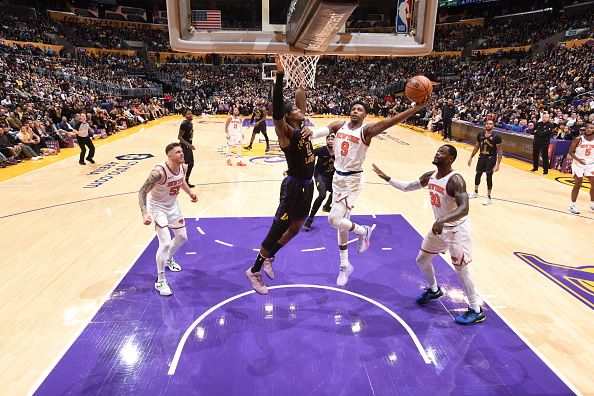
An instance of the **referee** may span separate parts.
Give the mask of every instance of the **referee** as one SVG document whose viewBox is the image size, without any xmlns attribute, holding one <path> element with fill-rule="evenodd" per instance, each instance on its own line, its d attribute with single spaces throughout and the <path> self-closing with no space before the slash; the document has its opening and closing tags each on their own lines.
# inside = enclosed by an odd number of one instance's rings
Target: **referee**
<svg viewBox="0 0 594 396">
<path fill-rule="evenodd" d="M 471 167 L 472 159 L 476 153 L 480 151 L 479 157 L 477 162 L 475 180 L 475 188 L 473 193 L 469 198 L 477 198 L 479 186 L 481 181 L 482 174 L 486 172 L 487 186 L 488 190 L 483 205 L 489 205 L 492 203 L 491 198 L 491 193 L 493 185 L 492 177 L 494 172 L 498 172 L 503 152 L 501 147 L 502 143 L 501 136 L 494 131 L 494 121 L 488 120 L 485 125 L 485 129 L 477 134 L 477 141 L 467 165 Z"/>
<path fill-rule="evenodd" d="M 196 187 L 190 183 L 189 178 L 194 165 L 194 160 L 193 151 L 195 150 L 195 146 L 192 144 L 193 134 L 193 116 L 192 112 L 188 110 L 185 115 L 185 119 L 180 126 L 178 138 L 182 148 L 184 155 L 185 163 L 187 164 L 186 181 L 190 188 Z"/>
</svg>

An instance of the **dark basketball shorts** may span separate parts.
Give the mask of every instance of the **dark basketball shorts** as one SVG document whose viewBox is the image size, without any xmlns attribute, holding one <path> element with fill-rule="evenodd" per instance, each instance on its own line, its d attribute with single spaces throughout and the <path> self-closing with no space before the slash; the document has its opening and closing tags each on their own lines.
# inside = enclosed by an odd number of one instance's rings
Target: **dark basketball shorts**
<svg viewBox="0 0 594 396">
<path fill-rule="evenodd" d="M 275 216 L 276 220 L 287 221 L 297 220 L 306 218 L 309 214 L 310 209 L 313 196 L 314 184 L 311 179 L 310 181 L 287 176 L 283 181 L 281 185 L 279 205 L 276 212 Z"/>
<path fill-rule="evenodd" d="M 332 192 L 332 187 L 333 175 L 331 174 L 316 174 L 315 177 L 316 186 L 318 190 L 323 189 L 324 189 L 328 192 Z"/>
<path fill-rule="evenodd" d="M 483 156 L 479 156 L 477 163 L 476 170 L 478 172 L 488 173 L 492 173 L 494 168 L 496 164 L 496 158 L 495 156 L 489 157 Z"/>
<path fill-rule="evenodd" d="M 185 163 L 189 165 L 194 163 L 193 151 L 190 146 L 184 145 L 186 144 L 181 144 L 182 149 L 184 154 L 184 159 Z"/>
<path fill-rule="evenodd" d="M 254 125 L 253 132 L 254 134 L 259 133 L 261 132 L 266 133 L 266 121 L 265 121 L 260 124 L 255 126 Z"/>
</svg>

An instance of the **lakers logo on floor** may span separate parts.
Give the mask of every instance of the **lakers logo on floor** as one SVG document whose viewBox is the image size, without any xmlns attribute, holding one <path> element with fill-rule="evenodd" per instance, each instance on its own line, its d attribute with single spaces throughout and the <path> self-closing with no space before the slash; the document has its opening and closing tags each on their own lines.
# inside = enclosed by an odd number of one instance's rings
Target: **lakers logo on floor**
<svg viewBox="0 0 594 396">
<path fill-rule="evenodd" d="M 535 255 L 527 253 L 515 252 L 514 254 L 522 260 L 536 269 L 551 280 L 556 283 L 589 307 L 594 309 L 594 266 L 572 267 L 560 264 L 550 263 Z"/>
<path fill-rule="evenodd" d="M 561 177 L 556 177 L 555 180 L 563 184 L 573 187 L 575 183 L 573 177 L 567 176 L 559 176 Z M 588 179 L 587 178 L 583 178 L 582 180 L 582 184 L 581 189 L 585 191 L 589 191 L 590 187 L 591 187 Z"/>
</svg>

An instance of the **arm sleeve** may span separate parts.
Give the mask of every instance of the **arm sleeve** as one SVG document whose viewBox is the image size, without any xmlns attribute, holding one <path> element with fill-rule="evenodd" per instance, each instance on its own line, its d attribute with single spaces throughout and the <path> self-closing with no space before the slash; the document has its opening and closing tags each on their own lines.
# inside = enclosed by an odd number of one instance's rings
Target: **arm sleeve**
<svg viewBox="0 0 594 396">
<path fill-rule="evenodd" d="M 330 131 L 328 127 L 323 127 L 318 129 L 313 132 L 312 137 L 314 139 L 328 136 Z"/>
<path fill-rule="evenodd" d="M 283 85 L 284 73 L 276 73 L 276 79 L 273 90 L 273 119 L 278 120 L 283 119 L 284 116 L 282 108 L 283 106 Z"/>
<path fill-rule="evenodd" d="M 407 192 L 417 190 L 422 188 L 422 186 L 419 179 L 418 181 L 418 179 L 411 182 L 403 182 L 392 178 L 387 182 L 391 185 L 399 190 Z"/>
</svg>

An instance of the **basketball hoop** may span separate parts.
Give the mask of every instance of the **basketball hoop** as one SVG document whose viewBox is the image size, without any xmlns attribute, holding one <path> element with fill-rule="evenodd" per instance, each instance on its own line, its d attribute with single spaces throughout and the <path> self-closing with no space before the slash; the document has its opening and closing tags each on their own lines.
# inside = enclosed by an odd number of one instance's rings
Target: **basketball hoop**
<svg viewBox="0 0 594 396">
<path fill-rule="evenodd" d="M 298 87 L 307 88 L 313 88 L 315 84 L 316 70 L 317 63 L 320 57 L 319 55 L 304 55 L 280 54 L 280 59 L 284 69 L 286 82 L 289 87 L 300 88 Z"/>
</svg>

